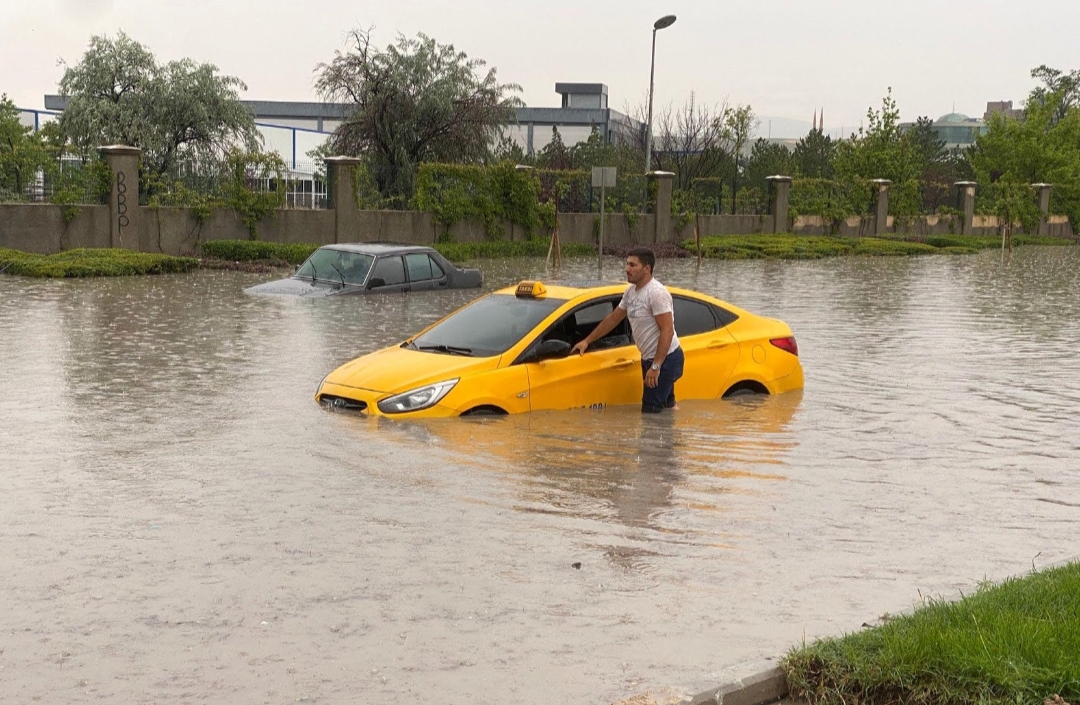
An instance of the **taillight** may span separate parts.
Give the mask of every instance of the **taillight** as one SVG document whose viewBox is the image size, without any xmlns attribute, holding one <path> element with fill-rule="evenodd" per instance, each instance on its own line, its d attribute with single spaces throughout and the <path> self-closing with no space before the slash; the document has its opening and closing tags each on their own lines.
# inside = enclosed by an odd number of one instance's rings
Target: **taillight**
<svg viewBox="0 0 1080 705">
<path fill-rule="evenodd" d="M 795 338 L 792 335 L 791 337 L 779 338 L 770 340 L 771 344 L 796 356 L 798 356 L 798 346 Z"/>
</svg>

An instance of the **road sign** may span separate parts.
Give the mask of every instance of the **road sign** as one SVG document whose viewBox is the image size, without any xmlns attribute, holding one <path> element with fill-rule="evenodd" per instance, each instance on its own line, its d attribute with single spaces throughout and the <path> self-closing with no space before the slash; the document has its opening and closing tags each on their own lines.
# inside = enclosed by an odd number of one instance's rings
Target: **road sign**
<svg viewBox="0 0 1080 705">
<path fill-rule="evenodd" d="M 615 187 L 616 183 L 616 167 L 593 167 L 592 172 L 592 185 L 594 188 Z"/>
</svg>

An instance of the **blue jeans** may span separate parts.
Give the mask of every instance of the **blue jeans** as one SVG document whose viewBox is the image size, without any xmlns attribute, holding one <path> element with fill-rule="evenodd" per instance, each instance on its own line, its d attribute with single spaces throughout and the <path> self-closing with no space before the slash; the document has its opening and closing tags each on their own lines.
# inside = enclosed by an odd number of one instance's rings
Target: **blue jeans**
<svg viewBox="0 0 1080 705">
<path fill-rule="evenodd" d="M 657 386 L 652 388 L 643 385 L 642 413 L 659 413 L 665 408 L 675 407 L 676 401 L 674 391 L 675 382 L 683 375 L 684 359 L 683 349 L 680 347 L 666 356 L 660 370 Z M 646 360 L 641 361 L 643 380 L 649 370 L 653 360 Z"/>
</svg>

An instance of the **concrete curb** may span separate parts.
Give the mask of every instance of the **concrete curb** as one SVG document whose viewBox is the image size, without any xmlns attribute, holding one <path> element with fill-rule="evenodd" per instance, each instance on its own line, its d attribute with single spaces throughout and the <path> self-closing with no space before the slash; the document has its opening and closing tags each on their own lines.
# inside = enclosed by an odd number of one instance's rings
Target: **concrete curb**
<svg viewBox="0 0 1080 705">
<path fill-rule="evenodd" d="M 682 705 L 766 705 L 783 699 L 789 692 L 785 673 L 781 668 L 776 667 L 721 686 L 704 691 L 683 702 Z"/>
</svg>

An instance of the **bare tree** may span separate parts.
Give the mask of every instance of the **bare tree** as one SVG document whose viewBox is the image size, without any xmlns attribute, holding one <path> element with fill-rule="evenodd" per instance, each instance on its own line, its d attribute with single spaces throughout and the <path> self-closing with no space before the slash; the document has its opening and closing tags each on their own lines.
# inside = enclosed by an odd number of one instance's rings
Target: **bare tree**
<svg viewBox="0 0 1080 705">
<path fill-rule="evenodd" d="M 730 168 L 728 139 L 723 127 L 727 115 L 730 111 L 726 103 L 710 106 L 699 104 L 692 91 L 686 102 L 677 109 L 670 104 L 656 115 L 653 133 L 651 165 L 653 169 L 674 172 L 674 185 L 676 189 L 688 190 L 695 179 L 704 178 L 714 178 L 726 175 Z M 646 110 L 641 106 L 626 109 L 629 115 L 644 122 Z M 645 135 L 643 129 L 634 147 L 644 153 Z"/>
</svg>

